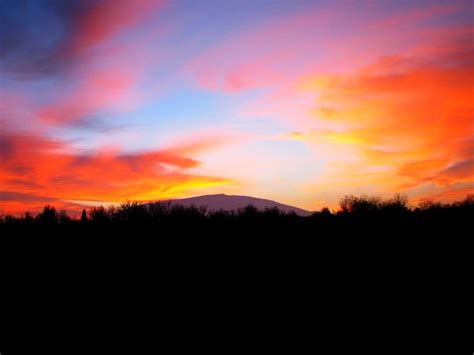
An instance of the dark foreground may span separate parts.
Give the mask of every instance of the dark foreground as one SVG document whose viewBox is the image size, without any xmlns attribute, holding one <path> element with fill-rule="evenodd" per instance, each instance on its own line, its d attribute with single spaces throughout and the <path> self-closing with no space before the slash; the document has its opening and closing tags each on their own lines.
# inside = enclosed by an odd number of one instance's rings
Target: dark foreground
<svg viewBox="0 0 474 355">
<path fill-rule="evenodd" d="M 323 210 L 309 217 L 283 214 L 277 210 L 257 211 L 251 206 L 237 213 L 207 213 L 202 209 L 157 205 L 149 209 L 132 202 L 112 211 L 96 207 L 75 221 L 49 207 L 36 217 L 16 218 L 4 217 L 0 225 L 0 257 L 2 276 L 2 354 L 65 353 L 91 353 L 90 345 L 83 349 L 84 331 L 95 334 L 107 346 L 91 348 L 97 353 L 110 353 L 111 343 L 130 350 L 126 353 L 148 353 L 137 348 L 145 337 L 158 347 L 169 341 L 175 349 L 182 350 L 188 342 L 196 349 L 222 349 L 215 338 L 236 349 L 248 349 L 241 331 L 257 336 L 261 342 L 291 351 L 300 346 L 301 340 L 291 340 L 291 332 L 309 339 L 326 339 L 334 353 L 345 353 L 338 350 L 341 344 L 366 351 L 374 338 L 385 342 L 383 349 L 400 343 L 400 326 L 413 354 L 427 353 L 426 346 L 434 337 L 421 338 L 420 329 L 443 329 L 443 325 L 463 324 L 456 315 L 466 315 L 467 303 L 464 296 L 470 295 L 472 259 L 471 235 L 474 206 L 473 197 L 449 206 L 431 203 L 410 210 L 402 200 L 382 202 L 371 199 L 345 198 L 338 213 Z M 142 337 L 138 342 L 129 339 L 135 330 Z M 277 336 L 265 338 L 262 327 Z M 323 330 L 315 331 L 311 324 L 318 323 Z M 57 339 L 65 340 L 66 347 L 60 346 Z M 112 335 L 106 336 L 103 329 L 109 330 Z M 356 336 L 359 329 L 365 337 Z M 455 345 L 464 344 L 459 338 Z"/>
<path fill-rule="evenodd" d="M 196 237 L 236 235 L 243 237 L 251 235 L 262 237 L 294 236 L 321 237 L 338 234 L 346 237 L 367 234 L 380 236 L 396 233 L 400 236 L 421 235 L 428 236 L 432 233 L 445 233 L 449 235 L 468 235 L 474 216 L 474 195 L 469 195 L 465 200 L 451 204 L 425 202 L 414 208 L 409 208 L 405 198 L 396 195 L 393 199 L 384 201 L 377 198 L 347 196 L 341 200 L 339 212 L 331 212 L 327 207 L 309 217 L 302 217 L 293 213 L 287 214 L 275 208 L 262 211 L 250 206 L 236 212 L 220 211 L 207 212 L 204 207 L 186 207 L 161 203 L 146 205 L 128 202 L 113 208 L 93 207 L 88 212 L 84 210 L 80 219 L 72 219 L 64 211 L 58 212 L 53 206 L 46 206 L 43 212 L 34 217 L 28 214 L 20 218 L 9 216 L 0 217 L 0 228 L 3 238 L 26 236 L 46 237 L 55 234 L 78 234 L 86 238 L 92 234 L 103 237 L 120 235 L 138 237 L 170 237 L 182 232 L 187 237 Z"/>
</svg>

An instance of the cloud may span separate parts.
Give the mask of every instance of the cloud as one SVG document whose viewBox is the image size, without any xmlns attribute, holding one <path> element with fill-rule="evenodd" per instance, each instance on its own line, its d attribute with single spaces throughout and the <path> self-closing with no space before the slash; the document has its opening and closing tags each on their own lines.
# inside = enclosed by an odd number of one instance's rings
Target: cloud
<svg viewBox="0 0 474 355">
<path fill-rule="evenodd" d="M 83 124 L 86 128 L 93 120 L 99 120 L 106 114 L 113 115 L 130 111 L 147 97 L 138 88 L 151 61 L 156 65 L 156 55 L 151 49 L 150 43 L 139 36 L 128 38 L 123 36 L 134 32 L 134 27 L 161 11 L 163 1 L 155 0 L 143 0 L 135 1 L 119 0 L 87 1 L 62 1 L 1 3 L 8 15 L 0 33 L 2 49 L 0 72 L 13 81 L 2 82 L 2 94 L 8 91 L 8 96 L 22 96 L 23 101 L 28 102 L 29 120 L 36 120 L 39 125 L 60 126 L 75 126 Z M 151 31 L 149 40 L 156 39 L 157 31 Z M 27 79 L 26 83 L 19 79 Z"/>
<path fill-rule="evenodd" d="M 39 202 L 44 204 L 44 203 L 56 201 L 54 198 L 50 198 L 48 197 L 29 194 L 17 192 L 5 191 L 0 191 L 0 201 L 5 202 L 5 201 L 30 202 Z"/>
<path fill-rule="evenodd" d="M 194 143 L 189 146 L 178 146 L 160 150 L 132 153 L 124 153 L 117 151 L 103 151 L 88 153 L 71 150 L 66 142 L 36 135 L 1 132 L 0 158 L 3 164 L 0 174 L 0 183 L 4 191 L 3 195 L 2 212 L 17 211 L 17 207 L 21 206 L 22 210 L 35 209 L 43 202 L 74 200 L 89 200 L 109 202 L 121 202 L 127 199 L 145 201 L 173 197 L 204 188 L 228 184 L 233 181 L 225 178 L 192 174 L 188 171 L 202 164 L 190 156 L 204 147 L 209 148 L 207 144 Z"/>
<path fill-rule="evenodd" d="M 429 184 L 426 194 L 447 191 L 449 186 L 474 180 L 470 165 L 462 152 L 466 147 L 466 140 L 474 134 L 472 123 L 474 112 L 472 101 L 474 76 L 474 67 L 472 38 L 473 32 L 472 19 L 466 19 L 465 13 L 471 9 L 468 2 L 459 1 L 448 4 L 393 3 L 393 7 L 371 2 L 336 2 L 324 5 L 313 4 L 303 13 L 290 14 L 246 28 L 242 33 L 230 34 L 189 63 L 188 70 L 203 89 L 233 94 L 252 89 L 252 98 L 243 103 L 236 115 L 247 120 L 265 119 L 287 129 L 286 139 L 305 143 L 312 154 L 313 166 L 322 166 L 301 189 L 306 195 L 312 194 L 331 205 L 344 193 L 351 192 L 391 194 L 402 191 L 410 193 L 422 185 Z M 456 195 L 450 190 L 445 197 L 451 199 Z M 276 173 L 278 167 L 268 167 Z M 466 190 L 457 189 L 460 195 Z M 302 192 L 292 190 L 292 195 Z"/>
<path fill-rule="evenodd" d="M 343 193 L 413 191 L 435 194 L 472 181 L 468 140 L 472 137 L 473 27 L 468 15 L 469 1 L 438 5 L 404 2 L 386 3 L 351 1 L 316 2 L 295 7 L 281 4 L 282 11 L 271 11 L 262 18 L 256 12 L 221 27 L 222 17 L 214 24 L 208 24 L 209 13 L 204 4 L 203 11 L 176 4 L 162 17 L 162 2 L 149 0 L 61 1 L 52 0 L 44 2 L 1 2 L 0 39 L 0 73 L 3 77 L 0 101 L 2 132 L 0 147 L 2 190 L 53 199 L 118 201 L 128 198 L 141 199 L 184 194 L 197 188 L 227 184 L 229 180 L 218 176 L 230 174 L 243 179 L 258 193 L 264 191 L 287 198 L 321 200 L 338 199 Z M 114 142 L 129 133 L 128 147 L 148 146 L 177 130 L 193 130 L 207 114 L 223 119 L 217 124 L 228 130 L 252 131 L 252 144 L 243 143 L 239 149 L 207 153 L 221 143 L 214 137 L 187 138 L 156 150 L 133 152 L 117 149 L 75 150 L 63 139 L 53 139 L 51 135 L 77 138 L 103 147 L 112 137 L 98 134 L 90 136 L 92 129 L 117 125 L 128 129 L 113 137 Z M 177 95 L 191 108 L 202 98 L 213 102 L 212 109 L 220 112 L 191 113 L 181 121 L 173 122 Z M 160 102 L 147 102 L 153 95 L 149 87 L 158 87 L 163 82 L 171 83 L 170 101 L 158 109 Z M 192 83 L 186 81 L 182 71 L 172 72 L 189 59 L 185 69 Z M 228 16 L 228 7 L 221 6 L 211 13 Z M 162 119 L 167 121 L 155 136 L 149 127 L 157 128 Z M 279 185 L 272 183 L 288 172 L 289 177 Z M 171 31 L 161 37 L 162 26 Z M 448 197 L 464 189 L 452 189 Z M 203 167 L 199 160 L 204 157 L 208 163 Z"/>
<path fill-rule="evenodd" d="M 308 68 L 306 58 L 302 53 L 311 50 L 314 42 L 325 34 L 316 35 L 315 28 L 320 28 L 327 24 L 332 16 L 327 8 L 319 9 L 310 9 L 305 13 L 300 12 L 257 24 L 240 33 L 233 34 L 227 37 L 222 41 L 215 44 L 193 59 L 186 65 L 186 69 L 202 88 L 214 91 L 233 92 L 250 89 L 270 88 L 279 83 L 284 82 L 300 73 L 303 68 Z"/>
<path fill-rule="evenodd" d="M 470 62 L 457 60 L 452 54 L 467 48 L 437 47 L 437 56 L 433 61 L 426 57 L 431 51 L 418 51 L 414 57 L 400 55 L 395 57 L 381 58 L 365 68 L 343 75 L 320 75 L 312 79 L 312 86 L 306 82 L 305 87 L 309 90 L 313 90 L 319 104 L 312 112 L 315 121 L 324 123 L 326 128 L 305 132 L 306 141 L 317 147 L 338 146 L 355 156 L 356 167 L 339 155 L 338 164 L 330 163 L 326 166 L 327 173 L 318 180 L 321 186 L 326 186 L 325 181 L 340 181 L 340 188 L 350 189 L 358 185 L 373 186 L 380 191 L 410 190 L 428 182 L 433 183 L 431 194 L 437 189 L 442 190 L 451 185 L 474 182 L 474 171 L 472 161 L 472 146 L 474 107 L 472 99 L 474 76 L 474 65 Z M 332 108 L 329 115 L 324 108 L 328 106 Z M 454 196 L 453 189 L 449 191 L 449 199 Z M 461 43 L 454 38 L 452 43 Z M 470 52 L 474 51 L 471 43 Z"/>
<path fill-rule="evenodd" d="M 93 115 L 102 113 L 103 110 L 114 113 L 118 113 L 125 110 L 130 110 L 135 104 L 139 102 L 139 98 L 133 89 L 138 79 L 138 72 L 135 70 L 130 70 L 125 66 L 118 67 L 110 66 L 108 68 L 95 70 L 89 70 L 76 79 L 76 84 L 68 91 L 55 95 L 53 102 L 37 109 L 36 116 L 41 122 L 56 125 L 73 125 L 88 119 Z"/>
<path fill-rule="evenodd" d="M 329 3 L 314 3 L 308 6 L 302 11 L 292 12 L 249 26 L 243 31 L 227 35 L 222 41 L 215 43 L 189 62 L 186 69 L 201 87 L 210 90 L 231 93 L 253 89 L 273 89 L 277 87 L 286 86 L 301 76 L 320 72 L 333 73 L 344 70 L 352 70 L 366 63 L 369 55 L 377 56 L 386 55 L 433 38 L 431 31 L 440 26 L 432 26 L 437 21 L 466 11 L 466 3 L 457 2 L 447 5 L 402 3 L 395 5 L 393 9 L 385 4 L 373 2 L 334 1 Z"/>
<path fill-rule="evenodd" d="M 163 1 L 157 0 L 141 0 L 137 1 L 115 0 L 92 1 L 88 0 L 73 0 L 67 1 L 52 0 L 39 2 L 23 1 L 8 1 L 0 3 L 0 12 L 2 16 L 0 23 L 0 56 L 2 72 L 18 79 L 33 79 L 43 75 L 64 74 L 73 66 L 82 61 L 87 52 L 140 22 L 155 11 L 161 8 Z"/>
<path fill-rule="evenodd" d="M 415 22 L 419 23 L 428 19 L 432 19 L 433 17 L 444 16 L 451 13 L 459 11 L 461 7 L 453 1 L 453 4 L 445 5 L 438 5 L 426 6 L 419 8 L 415 8 L 410 11 L 405 11 L 399 12 L 381 20 L 377 21 L 370 26 L 374 30 L 382 30 L 388 27 L 401 28 L 413 25 Z"/>
<path fill-rule="evenodd" d="M 446 181 L 447 183 L 453 180 L 457 182 L 462 181 L 463 178 L 468 178 L 466 179 L 472 180 L 474 176 L 474 159 L 467 160 L 457 161 L 436 174 L 438 176 L 442 179 Z"/>
<path fill-rule="evenodd" d="M 68 48 L 72 48 L 73 53 L 77 54 L 84 50 L 89 49 L 107 40 L 115 35 L 136 24 L 161 7 L 164 1 L 158 0 L 141 0 L 137 1 L 119 0 L 107 0 L 100 2 L 94 2 L 94 6 L 81 14 L 81 16 L 76 17 L 74 22 L 75 26 Z"/>
<path fill-rule="evenodd" d="M 20 215 L 26 212 L 32 212 L 36 213 L 42 211 L 45 205 L 53 205 L 58 210 L 65 210 L 71 216 L 79 216 L 84 206 L 70 201 L 65 201 L 49 197 L 32 194 L 6 191 L 0 191 L 0 214 L 6 213 L 9 214 Z"/>
</svg>

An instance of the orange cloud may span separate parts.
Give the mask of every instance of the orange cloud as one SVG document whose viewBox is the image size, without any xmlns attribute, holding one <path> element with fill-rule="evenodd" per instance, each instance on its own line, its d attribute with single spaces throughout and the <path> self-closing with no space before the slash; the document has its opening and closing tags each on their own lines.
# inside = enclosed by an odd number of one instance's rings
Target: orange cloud
<svg viewBox="0 0 474 355">
<path fill-rule="evenodd" d="M 463 198 L 454 192 L 464 193 L 465 189 L 452 190 L 449 186 L 459 184 L 472 184 L 474 180 L 473 149 L 474 125 L 474 64 L 458 54 L 472 52 L 473 47 L 459 45 L 437 50 L 438 56 L 433 58 L 394 56 L 380 59 L 375 63 L 351 74 L 319 76 L 305 82 L 304 87 L 315 92 L 317 96 L 317 107 L 312 112 L 316 121 L 324 123 L 327 129 L 306 132 L 306 140 L 317 146 L 340 146 L 356 156 L 355 161 L 344 163 L 344 159 L 326 164 L 326 173 L 318 179 L 319 188 L 337 185 L 339 189 L 351 190 L 360 186 L 370 186 L 377 191 L 408 191 L 428 182 L 434 183 L 430 194 L 442 195 L 441 191 L 446 190 L 446 198 Z"/>
<path fill-rule="evenodd" d="M 0 191 L 0 214 L 6 213 L 8 214 L 21 215 L 27 212 L 33 212 L 35 213 L 43 210 L 44 206 L 49 204 L 55 207 L 58 211 L 65 210 L 69 216 L 79 216 L 84 208 L 84 205 L 78 204 L 71 201 L 65 201 L 58 199 L 26 193 L 17 193 L 4 191 Z"/>
<path fill-rule="evenodd" d="M 209 49 L 191 63 L 188 68 L 205 89 L 232 92 L 248 89 L 265 89 L 236 113 L 239 117 L 278 120 L 289 133 L 280 137 L 306 143 L 314 162 L 314 176 L 304 188 L 304 195 L 313 194 L 320 201 L 329 201 L 331 206 L 345 193 L 378 193 L 391 195 L 395 192 L 407 192 L 413 196 L 425 185 L 429 185 L 423 193 L 429 194 L 446 192 L 446 199 L 463 198 L 464 189 L 452 189 L 453 185 L 474 182 L 471 158 L 465 154 L 473 136 L 474 99 L 473 27 L 454 20 L 468 8 L 462 3 L 400 7 L 398 12 L 384 11 L 377 15 L 377 3 L 333 5 L 304 13 L 286 15 L 227 36 L 224 41 Z M 373 7 L 373 11 L 364 11 L 364 6 Z M 302 192 L 291 190 L 292 196 Z"/>
<path fill-rule="evenodd" d="M 180 147 L 159 151 L 132 153 L 109 152 L 85 153 L 71 151 L 65 142 L 27 134 L 10 134 L 2 133 L 0 151 L 2 163 L 0 174 L 0 184 L 2 188 L 2 212 L 11 212 L 18 213 L 27 210 L 37 211 L 38 207 L 47 203 L 62 201 L 61 206 L 66 201 L 91 201 L 120 202 L 128 199 L 144 201 L 174 197 L 200 189 L 232 183 L 229 179 L 209 176 L 194 175 L 186 171 L 200 165 L 200 163 L 187 155 L 180 154 Z M 193 154 L 192 147 L 184 147 L 183 152 Z M 12 194 L 16 194 L 16 200 Z"/>
</svg>

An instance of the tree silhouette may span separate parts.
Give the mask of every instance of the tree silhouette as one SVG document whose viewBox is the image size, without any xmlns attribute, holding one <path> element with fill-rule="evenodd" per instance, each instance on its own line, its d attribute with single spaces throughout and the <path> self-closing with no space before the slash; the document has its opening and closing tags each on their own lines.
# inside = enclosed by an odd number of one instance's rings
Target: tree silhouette
<svg viewBox="0 0 474 355">
<path fill-rule="evenodd" d="M 71 220 L 71 218 L 70 218 L 65 210 L 61 210 L 59 214 L 58 220 L 61 225 L 68 224 Z"/>
<path fill-rule="evenodd" d="M 81 215 L 80 222 L 83 224 L 87 223 L 88 219 L 87 217 L 87 213 L 85 209 L 83 209 Z"/>
<path fill-rule="evenodd" d="M 54 206 L 46 205 L 43 210 L 43 212 L 38 215 L 37 218 L 38 222 L 41 224 L 49 225 L 53 225 L 58 223 L 58 215 L 56 210 Z"/>
<path fill-rule="evenodd" d="M 170 231 L 185 230 L 192 235 L 199 235 L 199 230 L 212 231 L 225 235 L 231 233 L 238 233 L 242 235 L 249 231 L 259 231 L 261 235 L 271 234 L 272 235 L 302 233 L 313 236 L 342 232 L 347 235 L 356 235 L 355 230 L 382 235 L 390 234 L 397 231 L 406 236 L 407 231 L 424 234 L 442 231 L 452 235 L 454 230 L 469 230 L 474 212 L 474 195 L 468 195 L 464 200 L 448 204 L 435 202 L 428 200 L 423 201 L 415 208 L 410 208 L 406 197 L 398 194 L 386 200 L 376 197 L 348 195 L 341 199 L 339 212 L 335 213 L 325 207 L 308 217 L 297 216 L 293 213 L 286 213 L 275 208 L 260 210 L 251 205 L 237 211 L 208 211 L 204 208 L 194 206 L 188 207 L 167 203 L 160 203 L 143 205 L 137 202 L 127 202 L 119 206 L 106 209 L 102 206 L 90 208 L 88 213 L 84 208 L 79 218 L 70 218 L 64 210 L 58 213 L 55 207 L 48 205 L 34 218 L 27 212 L 22 218 L 9 215 L 0 215 L 0 227 L 25 227 L 32 228 L 56 226 L 59 231 L 72 231 L 75 226 L 81 226 L 80 231 L 88 229 L 92 231 L 98 227 L 105 226 L 107 231 L 120 232 L 130 225 L 133 232 L 143 227 L 150 235 L 172 235 L 174 234 L 161 232 L 166 229 Z"/>
<path fill-rule="evenodd" d="M 108 224 L 110 220 L 107 212 L 103 206 L 98 206 L 100 207 L 92 207 L 89 214 L 90 214 L 90 219 L 93 224 L 98 225 L 104 225 Z"/>
</svg>

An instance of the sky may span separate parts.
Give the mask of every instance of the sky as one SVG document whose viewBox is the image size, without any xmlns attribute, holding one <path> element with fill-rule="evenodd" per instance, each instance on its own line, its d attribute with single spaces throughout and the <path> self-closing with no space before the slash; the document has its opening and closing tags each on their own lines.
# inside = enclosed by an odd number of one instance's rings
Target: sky
<svg viewBox="0 0 474 355">
<path fill-rule="evenodd" d="M 473 1 L 404 1 L 202 0 L 198 1 L 122 0 L 0 0 L 0 213 L 38 212 L 46 203 L 70 211 L 80 211 L 84 206 L 116 204 L 127 200 L 150 201 L 218 193 L 245 195 L 270 199 L 310 210 L 336 206 L 345 194 L 389 196 L 400 192 L 415 202 L 425 198 L 448 202 L 462 199 L 474 190 L 474 10 Z"/>
</svg>

